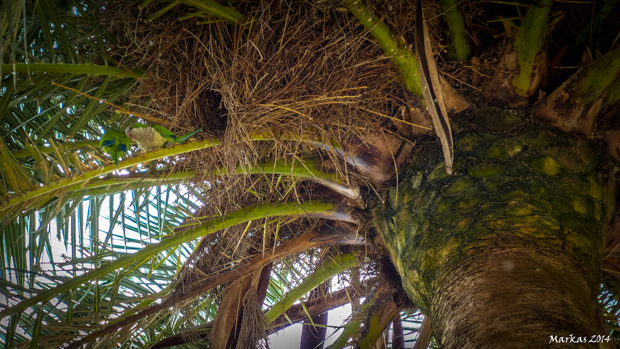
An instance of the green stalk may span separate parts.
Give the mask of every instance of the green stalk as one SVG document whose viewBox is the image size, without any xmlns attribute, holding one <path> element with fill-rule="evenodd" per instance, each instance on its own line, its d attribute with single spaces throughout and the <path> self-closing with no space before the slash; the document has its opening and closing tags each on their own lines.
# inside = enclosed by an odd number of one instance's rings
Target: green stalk
<svg viewBox="0 0 620 349">
<path fill-rule="evenodd" d="M 132 188 L 138 188 L 145 187 L 140 182 L 155 182 L 159 181 L 163 184 L 170 184 L 194 177 L 194 172 L 184 172 L 168 174 L 164 181 L 158 176 L 119 176 L 112 178 L 97 178 L 111 172 L 163 157 L 218 145 L 219 141 L 203 141 L 188 143 L 168 149 L 162 149 L 125 160 L 117 165 L 110 165 L 86 172 L 78 176 L 64 179 L 50 185 L 33 190 L 22 196 L 11 198 L 5 207 L 0 208 L 0 212 L 31 199 L 48 194 L 62 188 L 68 193 L 73 191 L 78 193 L 70 194 L 77 198 L 85 195 L 108 194 L 124 190 L 121 186 L 132 183 Z M 236 169 L 236 174 L 259 174 L 259 173 L 288 175 L 314 181 L 324 185 L 343 195 L 353 199 L 358 199 L 359 195 L 358 190 L 350 187 L 345 179 L 341 178 L 335 173 L 328 173 L 321 171 L 321 162 L 314 160 L 308 160 L 303 162 L 287 163 L 283 161 L 269 162 Z M 98 147 L 100 141 L 84 141 L 82 142 L 67 142 L 60 147 L 67 151 L 88 147 Z M 28 149 L 13 152 L 12 154 L 22 157 L 32 155 Z M 253 140 L 268 140 L 274 138 L 259 134 L 251 136 Z M 54 151 L 52 147 L 39 147 L 40 152 L 49 153 Z M 221 175 L 227 172 L 223 169 L 214 170 L 214 175 Z M 306 140 L 321 146 L 324 144 L 311 140 Z M 342 149 L 338 146 L 336 150 L 342 153 Z M 297 139 L 289 135 L 286 139 Z M 89 190 L 85 194 L 83 190 Z"/>
<path fill-rule="evenodd" d="M 105 187 L 112 187 L 121 186 L 126 187 L 133 184 L 141 185 L 145 184 L 154 185 L 153 183 L 174 183 L 182 181 L 182 180 L 194 178 L 196 174 L 194 171 L 180 171 L 182 172 L 164 173 L 158 173 L 157 175 L 139 174 L 134 174 L 126 176 L 113 176 L 90 181 L 86 184 L 76 184 L 66 188 L 67 191 L 74 191 L 87 190 Z"/>
<path fill-rule="evenodd" d="M 344 348 L 347 344 L 349 340 L 360 328 L 363 322 L 364 321 L 358 320 L 350 320 L 346 325 L 343 331 L 341 334 L 332 345 L 330 349 L 340 349 Z M 361 306 L 360 312 L 365 312 L 370 305 L 369 301 Z"/>
<path fill-rule="evenodd" d="M 612 106 L 616 104 L 616 103 L 620 101 L 620 78 L 616 78 L 616 80 L 610 85 L 606 95 L 605 96 L 605 103 L 607 103 L 607 105 Z"/>
<path fill-rule="evenodd" d="M 211 0 L 181 0 L 181 2 L 187 5 L 195 7 L 207 13 L 223 20 L 228 23 L 232 25 L 240 25 L 245 23 L 246 19 L 244 15 L 233 8 L 223 6 L 216 2 Z"/>
<path fill-rule="evenodd" d="M 514 44 L 514 51 L 518 53 L 518 58 L 519 74 L 514 76 L 512 80 L 512 84 L 518 94 L 525 97 L 530 88 L 534 62 L 539 52 L 544 51 L 545 42 L 547 34 L 547 24 L 551 7 L 552 0 L 542 0 L 539 2 L 541 6 L 531 5 L 523 22 L 517 33 Z"/>
<path fill-rule="evenodd" d="M 315 159 L 308 159 L 310 160 L 296 161 L 294 164 L 290 161 L 286 162 L 282 160 L 275 161 L 271 160 L 251 166 L 243 167 L 238 167 L 236 171 L 237 174 L 271 174 L 269 173 L 289 175 L 310 180 L 320 180 L 332 182 L 342 185 L 345 185 L 344 181 L 334 173 L 328 173 L 320 171 L 321 162 Z M 226 171 L 223 168 L 216 171 L 216 174 L 225 174 Z"/>
<path fill-rule="evenodd" d="M 277 303 L 265 314 L 265 318 L 268 324 L 272 322 L 292 306 L 299 298 L 308 293 L 333 276 L 341 273 L 344 271 L 358 266 L 361 262 L 355 254 L 351 253 L 346 255 L 338 256 L 331 261 L 318 267 L 315 272 L 304 280 L 301 284 L 291 291 L 281 300 Z"/>
<path fill-rule="evenodd" d="M 77 189 L 73 192 L 64 195 L 69 195 L 69 199 L 73 200 L 88 196 L 106 195 L 133 190 L 137 190 L 156 185 L 171 185 L 181 183 L 182 181 L 194 177 L 193 173 L 191 177 L 184 178 L 178 177 L 173 179 L 163 178 L 159 178 L 156 180 L 134 181 L 128 181 L 129 184 L 118 184 L 123 182 L 122 181 L 118 181 L 113 184 L 103 185 L 100 183 L 95 183 L 90 189 L 91 183 L 90 183 L 81 189 Z M 108 181 L 115 181 L 112 179 Z"/>
<path fill-rule="evenodd" d="M 128 71 L 124 68 L 120 67 L 86 64 L 72 64 L 50 63 L 34 63 L 30 64 L 22 63 L 17 63 L 13 64 L 2 64 L 1 71 L 5 73 L 11 72 L 26 73 L 32 73 L 36 72 L 43 73 L 59 73 L 79 75 L 84 74 L 104 76 L 113 76 L 117 78 L 128 78 L 132 77 L 139 78 L 143 76 L 145 72 L 140 69 L 135 69 L 131 71 Z"/>
<path fill-rule="evenodd" d="M 43 303 L 39 309 L 32 333 L 33 333 L 32 338 L 30 344 L 30 349 L 38 349 L 39 339 L 42 329 L 42 319 L 47 315 L 44 308 Z"/>
<path fill-rule="evenodd" d="M 5 53 L 10 44 L 14 43 L 17 36 L 14 32 L 19 28 L 17 24 L 20 21 L 23 7 L 26 2 L 14 1 L 16 0 L 10 1 L 4 1 L 0 6 L 0 57 L 6 57 Z"/>
<path fill-rule="evenodd" d="M 246 167 L 237 167 L 235 174 L 266 174 L 285 175 L 313 181 L 329 187 L 342 194 L 355 199 L 359 196 L 358 191 L 350 188 L 344 179 L 339 177 L 336 173 L 327 173 L 320 170 L 321 162 L 315 159 L 296 161 L 294 165 L 289 161 L 288 163 L 283 160 L 275 161 L 269 161 Z M 65 192 L 76 192 L 81 196 L 82 191 L 88 190 L 87 195 L 111 194 L 116 192 L 156 185 L 171 184 L 194 178 L 196 175 L 195 171 L 180 171 L 182 172 L 164 173 L 160 172 L 152 175 L 146 174 L 136 174 L 121 176 L 113 176 L 91 180 L 87 184 L 79 183 L 66 187 Z M 222 167 L 214 171 L 214 175 L 224 175 L 228 172 Z"/>
<path fill-rule="evenodd" d="M 207 222 L 195 227 L 173 235 L 156 244 L 149 245 L 134 254 L 126 255 L 82 275 L 69 280 L 53 288 L 39 293 L 34 297 L 25 300 L 12 307 L 4 309 L 0 314 L 0 318 L 22 311 L 38 303 L 52 299 L 58 295 L 96 279 L 102 278 L 109 273 L 122 268 L 126 268 L 134 264 L 142 262 L 162 252 L 193 240 L 232 226 L 250 221 L 278 216 L 327 215 L 334 212 L 337 205 L 330 202 L 308 201 L 303 203 L 285 203 L 258 205 L 242 209 Z M 354 256 L 341 259 L 338 264 L 349 266 L 347 269 L 357 265 L 358 261 Z M 325 272 L 340 270 L 329 264 L 325 268 Z M 315 277 L 317 284 L 321 282 L 323 275 Z"/>
<path fill-rule="evenodd" d="M 0 208 L 0 212 L 4 212 L 13 207 L 27 201 L 73 185 L 97 178 L 116 171 L 131 167 L 138 164 L 171 156 L 186 153 L 192 151 L 212 147 L 221 143 L 216 140 L 201 140 L 187 143 L 175 146 L 171 148 L 155 150 L 135 157 L 130 158 L 116 165 L 112 164 L 104 167 L 85 172 L 77 176 L 66 178 L 34 190 L 29 191 L 19 196 L 14 197 L 10 199 Z"/>
<path fill-rule="evenodd" d="M 71 151 L 86 148 L 94 148 L 99 147 L 100 140 L 91 140 L 87 141 L 69 142 L 55 144 L 59 149 L 67 151 Z M 32 156 L 31 150 L 27 149 L 22 150 L 14 151 L 12 153 L 15 158 L 22 158 Z M 41 153 L 54 153 L 55 151 L 53 147 L 45 146 L 39 146 L 38 149 Z"/>
<path fill-rule="evenodd" d="M 238 167 L 236 173 L 239 174 L 271 174 L 289 175 L 295 177 L 313 181 L 326 186 L 341 194 L 345 195 L 350 198 L 355 199 L 359 198 L 359 191 L 350 187 L 345 179 L 341 178 L 335 173 L 328 173 L 321 171 L 322 162 L 315 159 L 308 159 L 310 160 L 296 161 L 293 165 L 290 161 L 286 162 L 282 160 L 276 161 L 269 161 L 252 166 L 244 167 Z M 226 172 L 223 170 L 219 170 L 217 174 Z"/>
<path fill-rule="evenodd" d="M 471 49 L 467 40 L 467 35 L 462 14 L 455 0 L 441 0 L 440 4 L 445 13 L 443 17 L 448 26 L 448 58 L 452 60 L 459 61 L 469 60 Z"/>
<path fill-rule="evenodd" d="M 5 347 L 8 348 L 13 348 L 13 344 L 16 332 L 16 328 L 18 323 L 21 316 L 21 313 L 12 314 L 9 320 L 9 324 L 6 331 L 5 343 Z"/>
<path fill-rule="evenodd" d="M 178 0 L 175 1 L 170 3 L 164 7 L 160 10 L 150 15 L 145 21 L 145 23 L 149 23 L 151 22 L 165 13 L 169 11 L 176 6 L 181 2 Z M 144 6 L 140 6 L 141 8 Z"/>
<path fill-rule="evenodd" d="M 409 91 L 413 93 L 421 100 L 423 100 L 423 95 L 419 76 L 417 70 L 417 63 L 415 55 L 407 48 L 404 43 L 393 39 L 387 26 L 381 19 L 381 18 L 368 9 L 361 0 L 343 0 L 343 4 L 355 15 L 363 26 L 368 29 L 385 53 L 399 70 L 403 77 L 405 86 Z"/>
<path fill-rule="evenodd" d="M 586 66 L 569 78 L 558 90 L 567 86 L 571 87 L 570 97 L 579 100 L 590 102 L 600 98 L 603 93 L 614 84 L 612 92 L 615 96 L 618 87 L 614 82 L 615 78 L 620 75 L 620 45 L 607 53 L 597 60 Z"/>
<path fill-rule="evenodd" d="M 86 141 L 68 142 L 55 144 L 62 150 L 71 151 L 86 148 L 98 148 L 100 141 L 98 140 L 90 140 Z M 295 136 L 291 134 L 286 134 L 279 138 L 283 140 L 292 140 L 308 142 L 321 147 L 324 149 L 329 149 L 329 146 L 325 143 L 316 140 L 309 135 L 300 137 Z M 258 133 L 250 135 L 250 139 L 256 141 L 267 141 L 274 140 L 273 136 L 267 133 Z M 15 158 L 20 158 L 32 156 L 31 152 L 27 149 L 20 150 L 14 151 L 12 153 Z M 42 153 L 53 153 L 54 151 L 53 147 L 41 146 L 37 149 Z M 338 153 L 343 153 L 343 149 L 334 140 L 331 144 Z"/>
</svg>

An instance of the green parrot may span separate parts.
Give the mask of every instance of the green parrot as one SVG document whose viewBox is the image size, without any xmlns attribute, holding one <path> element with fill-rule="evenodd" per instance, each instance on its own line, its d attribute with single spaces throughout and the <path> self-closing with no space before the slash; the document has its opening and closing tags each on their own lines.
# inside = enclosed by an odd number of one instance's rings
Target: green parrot
<svg viewBox="0 0 620 349">
<path fill-rule="evenodd" d="M 120 131 L 112 130 L 107 130 L 102 136 L 100 142 L 100 146 L 106 154 L 107 153 L 114 161 L 115 165 L 118 165 L 118 158 L 123 156 L 127 151 L 129 147 L 130 139 L 127 135 Z"/>
<path fill-rule="evenodd" d="M 140 123 L 135 123 L 125 129 L 125 133 L 130 139 L 134 140 L 143 151 L 148 151 L 155 148 L 163 148 L 164 146 L 169 147 L 175 144 L 184 142 L 202 129 L 199 129 L 178 137 L 165 127 L 158 125 L 151 126 Z"/>
</svg>

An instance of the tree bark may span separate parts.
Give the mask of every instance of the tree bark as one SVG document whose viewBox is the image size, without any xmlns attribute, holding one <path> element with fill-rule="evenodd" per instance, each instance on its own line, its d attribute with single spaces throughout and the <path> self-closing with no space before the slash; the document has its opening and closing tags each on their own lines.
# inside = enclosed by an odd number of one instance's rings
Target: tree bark
<svg viewBox="0 0 620 349">
<path fill-rule="evenodd" d="M 574 139 L 541 126 L 532 125 L 500 110 L 480 110 L 470 118 L 457 119 L 457 129 L 466 129 L 473 124 L 474 130 L 456 134 L 454 174 L 449 177 L 444 170 L 439 143 L 424 145 L 414 154 L 408 166 L 399 175 L 399 182 L 389 189 L 383 205 L 375 211 L 377 227 L 381 230 L 409 297 L 431 318 L 434 336 L 441 348 L 547 348 L 552 340 L 575 339 L 586 347 L 598 347 L 596 343 L 582 343 L 595 335 L 603 335 L 597 328 L 595 317 L 604 233 L 614 208 L 613 177 L 603 170 L 607 159 L 590 143 Z M 567 347 L 574 347 L 575 343 L 563 343 Z"/>
</svg>

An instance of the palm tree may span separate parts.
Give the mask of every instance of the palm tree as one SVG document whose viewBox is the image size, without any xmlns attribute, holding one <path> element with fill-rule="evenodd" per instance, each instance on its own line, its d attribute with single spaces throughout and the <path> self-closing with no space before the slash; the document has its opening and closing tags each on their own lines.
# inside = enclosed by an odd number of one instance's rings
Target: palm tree
<svg viewBox="0 0 620 349">
<path fill-rule="evenodd" d="M 614 182 L 620 157 L 620 53 L 616 1 L 579 4 L 541 1 L 530 4 L 496 1 L 427 3 L 384 1 L 219 2 L 211 0 L 144 1 L 140 2 L 40 1 L 4 1 L 1 6 L 0 175 L 2 330 L 5 347 L 179 347 L 246 348 L 265 346 L 265 335 L 297 321 L 305 321 L 302 348 L 323 346 L 326 311 L 350 302 L 355 311 L 331 347 L 384 348 L 389 341 L 388 330 L 393 323 L 392 348 L 402 348 L 404 333 L 418 333 L 415 347 L 427 347 L 430 336 L 439 347 L 541 347 L 572 340 L 613 347 L 617 338 L 618 288 L 616 193 Z M 102 133 L 121 130 L 138 121 L 166 126 L 178 134 L 201 128 L 194 140 L 142 153 L 132 149 L 117 165 L 98 147 Z"/>
</svg>

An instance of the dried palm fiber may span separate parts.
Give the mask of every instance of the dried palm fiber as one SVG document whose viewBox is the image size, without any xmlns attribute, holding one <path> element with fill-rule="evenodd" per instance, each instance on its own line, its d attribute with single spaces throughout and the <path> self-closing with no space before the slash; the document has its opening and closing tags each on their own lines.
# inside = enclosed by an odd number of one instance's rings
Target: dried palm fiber
<svg viewBox="0 0 620 349">
<path fill-rule="evenodd" d="M 200 136 L 217 137 L 224 143 L 220 146 L 175 158 L 168 170 L 194 169 L 199 173 L 193 184 L 205 193 L 203 216 L 213 216 L 259 202 L 286 199 L 272 189 L 268 182 L 275 177 L 213 176 L 213 169 L 222 166 L 230 170 L 239 165 L 250 165 L 267 158 L 293 160 L 317 154 L 316 146 L 301 139 L 304 135 L 330 144 L 331 139 L 341 141 L 354 134 L 363 137 L 368 131 L 391 125 L 378 114 L 391 116 L 409 99 L 398 80 L 399 74 L 354 18 L 334 4 L 309 1 L 280 2 L 264 1 L 232 3 L 241 12 L 254 21 L 252 31 L 222 23 L 198 26 L 196 18 L 180 22 L 179 17 L 191 11 L 190 7 L 178 6 L 152 22 L 146 24 L 145 19 L 165 4 L 154 2 L 140 11 L 136 2 L 105 1 L 105 10 L 99 14 L 103 24 L 118 40 L 117 50 L 123 52 L 122 64 L 129 67 L 137 64 L 148 72 L 148 78 L 142 81 L 133 106 L 137 112 L 149 113 L 177 125 L 171 130 L 179 132 L 202 127 L 206 130 Z M 411 36 L 407 16 L 414 13 L 405 2 L 379 3 L 379 10 L 391 6 L 394 17 L 388 20 L 396 27 L 395 33 L 406 38 Z M 288 136 L 272 142 L 249 142 L 249 135 L 262 132 L 279 137 Z M 281 190 L 290 196 L 306 190 L 312 183 L 292 181 L 284 184 L 296 187 L 294 191 Z M 342 162 L 332 159 L 338 173 L 350 172 L 352 168 L 342 168 Z M 268 195 L 259 198 L 241 188 L 250 188 Z"/>
<path fill-rule="evenodd" d="M 243 299 L 243 315 L 237 348 L 242 349 L 266 348 L 265 336 L 266 334 L 265 328 L 267 324 L 263 314 L 262 307 L 259 303 L 255 289 L 251 287 Z"/>
<path fill-rule="evenodd" d="M 207 174 L 210 167 L 221 164 L 235 166 L 238 162 L 249 163 L 262 156 L 283 156 L 285 152 L 313 151 L 312 147 L 289 144 L 299 142 L 252 143 L 240 148 L 238 144 L 254 132 L 268 132 L 276 135 L 289 134 L 299 136 L 307 133 L 323 139 L 342 139 L 352 133 L 362 133 L 381 124 L 377 115 L 363 110 L 358 107 L 388 115 L 392 114 L 393 104 L 401 104 L 403 92 L 399 84 L 393 80 L 399 76 L 379 49 L 363 35 L 363 29 L 353 18 L 325 4 L 318 6 L 312 2 L 296 1 L 288 5 L 276 2 L 241 3 L 238 10 L 255 20 L 253 30 L 249 32 L 224 24 L 196 25 L 196 20 L 179 21 L 178 17 L 191 9 L 181 5 L 150 23 L 144 23 L 144 19 L 163 5 L 157 3 L 147 7 L 141 12 L 136 5 L 110 1 L 101 17 L 105 25 L 119 40 L 119 47 L 125 50 L 126 64 L 138 64 L 149 72 L 149 79 L 143 82 L 140 96 L 147 102 L 142 111 L 156 113 L 160 117 L 187 128 L 205 127 L 208 133 L 221 137 L 224 142 L 223 150 L 213 157 L 205 154 L 219 151 L 195 152 L 185 160 L 203 168 Z"/>
<path fill-rule="evenodd" d="M 185 154 L 172 160 L 167 171 L 194 170 L 199 174 L 189 185 L 200 193 L 204 204 L 195 217 L 216 217 L 259 202 L 290 201 L 312 192 L 314 183 L 283 179 L 275 186 L 276 176 L 214 176 L 212 170 L 221 166 L 231 170 L 240 164 L 250 165 L 262 160 L 314 156 L 318 153 L 315 145 L 303 140 L 303 135 L 330 144 L 332 139 L 342 141 L 353 135 L 363 136 L 371 130 L 387 127 L 387 131 L 396 131 L 381 114 L 391 116 L 408 100 L 399 81 L 399 74 L 354 18 L 333 4 L 304 1 L 283 2 L 263 1 L 238 3 L 237 10 L 254 19 L 252 32 L 224 24 L 198 25 L 196 19 L 178 21 L 180 16 L 191 11 L 189 7 L 179 6 L 148 24 L 143 20 L 166 4 L 154 2 L 140 11 L 138 2 L 104 1 L 105 10 L 98 15 L 103 25 L 118 41 L 115 53 L 123 53 L 121 63 L 128 67 L 139 66 L 148 72 L 148 78 L 141 81 L 130 109 L 155 116 L 172 124 L 171 130 L 178 133 L 201 127 L 205 130 L 199 137 L 215 137 L 222 141 L 221 146 Z M 238 266 L 252 249 L 272 248 L 275 224 L 267 224 L 266 245 L 257 229 L 263 222 L 254 222 L 242 239 L 245 227 L 237 227 L 206 237 L 180 272 L 176 285 L 166 302 L 175 305 L 175 299 L 204 285 L 215 274 Z M 305 218 L 283 223 L 278 240 L 302 233 L 313 223 Z M 248 136 L 254 133 L 266 133 L 279 139 L 272 142 L 252 142 Z M 404 2 L 394 12 L 399 15 L 391 20 L 406 23 L 407 10 Z M 342 163 L 333 157 L 332 164 L 338 166 Z M 264 195 L 255 196 L 244 187 Z M 352 169 L 339 168 L 341 174 Z M 405 29 L 399 35 L 410 36 Z"/>
</svg>

